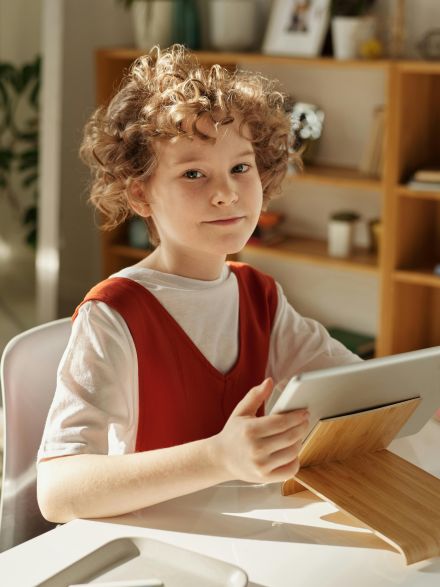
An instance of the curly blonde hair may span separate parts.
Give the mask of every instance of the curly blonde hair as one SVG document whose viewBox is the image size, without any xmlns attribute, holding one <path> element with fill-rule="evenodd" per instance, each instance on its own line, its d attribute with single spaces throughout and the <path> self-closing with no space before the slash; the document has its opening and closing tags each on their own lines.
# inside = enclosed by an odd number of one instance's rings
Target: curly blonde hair
<svg viewBox="0 0 440 587">
<path fill-rule="evenodd" d="M 266 207 L 270 199 L 280 192 L 280 185 L 287 171 L 289 160 L 299 167 L 299 158 L 292 148 L 294 140 L 286 96 L 274 88 L 276 83 L 257 73 L 238 70 L 232 72 L 218 65 L 207 68 L 200 65 L 195 55 L 182 46 L 177 44 L 163 50 L 156 46 L 133 63 L 120 88 L 108 105 L 100 106 L 90 118 L 85 127 L 80 153 L 81 158 L 92 171 L 90 201 L 106 218 L 101 228 L 112 229 L 135 213 L 130 205 L 130 185 L 135 180 L 146 181 L 154 172 L 157 162 L 153 146 L 155 140 L 185 136 L 189 138 L 197 137 L 203 140 L 216 141 L 198 129 L 197 122 L 201 116 L 208 114 L 217 125 L 233 122 L 235 112 L 241 118 L 240 133 L 244 124 L 249 130 L 263 190 L 263 206 Z M 146 219 L 153 245 L 158 243 L 158 234 L 151 219 Z M 220 111 L 225 116 L 219 121 L 212 116 Z M 191 125 L 182 126 L 182 121 L 192 121 Z"/>
</svg>

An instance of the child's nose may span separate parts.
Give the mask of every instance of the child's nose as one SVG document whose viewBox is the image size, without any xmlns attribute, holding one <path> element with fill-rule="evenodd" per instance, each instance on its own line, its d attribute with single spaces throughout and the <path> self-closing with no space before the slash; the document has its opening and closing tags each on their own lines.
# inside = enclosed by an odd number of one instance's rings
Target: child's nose
<svg viewBox="0 0 440 587">
<path fill-rule="evenodd" d="M 233 186 L 228 181 L 218 182 L 213 191 L 212 200 L 213 204 L 220 206 L 230 205 L 234 203 L 238 200 L 238 195 Z"/>
</svg>

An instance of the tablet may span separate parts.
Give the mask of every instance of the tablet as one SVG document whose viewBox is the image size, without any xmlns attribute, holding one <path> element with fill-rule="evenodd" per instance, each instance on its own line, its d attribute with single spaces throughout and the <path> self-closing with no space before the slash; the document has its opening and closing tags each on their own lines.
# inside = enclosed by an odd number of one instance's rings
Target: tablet
<svg viewBox="0 0 440 587">
<path fill-rule="evenodd" d="M 419 405 L 395 438 L 417 433 L 440 406 L 440 345 L 420 350 L 373 359 L 367 361 L 334 367 L 300 374 L 291 379 L 274 405 L 270 413 L 278 413 L 307 407 L 310 412 L 310 423 L 307 435 L 311 432 L 319 420 L 332 417 L 354 413 L 418 397 L 422 399 Z"/>
</svg>

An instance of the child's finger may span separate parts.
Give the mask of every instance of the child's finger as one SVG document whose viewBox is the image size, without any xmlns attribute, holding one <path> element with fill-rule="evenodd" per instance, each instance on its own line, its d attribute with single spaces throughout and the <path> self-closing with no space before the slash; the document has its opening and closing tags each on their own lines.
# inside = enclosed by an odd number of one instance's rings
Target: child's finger
<svg viewBox="0 0 440 587">
<path fill-rule="evenodd" d="M 271 455 L 283 449 L 291 447 L 299 442 L 302 444 L 308 427 L 308 422 L 306 421 L 299 425 L 291 428 L 279 434 L 264 438 L 263 440 L 264 444 L 264 449 Z"/>
<path fill-rule="evenodd" d="M 282 449 L 271 455 L 268 465 L 270 466 L 270 471 L 272 472 L 287 465 L 295 460 L 299 462 L 298 455 L 301 448 L 302 442 L 298 441 L 292 445 Z"/>
<path fill-rule="evenodd" d="M 273 382 L 271 378 L 268 378 L 259 385 L 251 389 L 237 405 L 230 416 L 255 416 L 258 410 L 269 397 L 273 389 Z"/>
<path fill-rule="evenodd" d="M 253 424 L 256 436 L 263 438 L 279 434 L 291 429 L 292 428 L 301 425 L 306 422 L 308 423 L 309 414 L 307 410 L 295 410 L 295 411 L 279 414 L 268 415 L 257 419 Z"/>
</svg>

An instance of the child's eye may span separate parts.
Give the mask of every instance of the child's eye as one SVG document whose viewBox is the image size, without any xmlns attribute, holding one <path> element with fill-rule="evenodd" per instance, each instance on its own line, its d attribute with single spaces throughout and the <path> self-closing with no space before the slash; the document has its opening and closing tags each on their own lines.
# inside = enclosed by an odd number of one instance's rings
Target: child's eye
<svg viewBox="0 0 440 587">
<path fill-rule="evenodd" d="M 202 178 L 202 173 L 200 171 L 194 170 L 189 170 L 184 173 L 184 177 L 185 177 L 192 180 L 195 179 L 199 179 L 201 176 Z"/>
<path fill-rule="evenodd" d="M 250 167 L 250 165 L 242 163 L 237 165 L 232 168 L 232 172 L 235 173 L 241 174 L 247 172 Z"/>
</svg>

